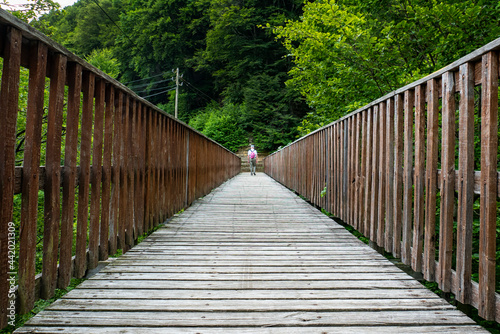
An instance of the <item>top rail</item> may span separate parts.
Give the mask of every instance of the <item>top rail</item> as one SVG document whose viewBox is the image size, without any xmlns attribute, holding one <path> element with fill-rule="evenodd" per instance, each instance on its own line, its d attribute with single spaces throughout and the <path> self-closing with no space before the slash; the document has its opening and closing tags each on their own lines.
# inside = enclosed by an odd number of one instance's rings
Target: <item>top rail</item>
<svg viewBox="0 0 500 334">
<path fill-rule="evenodd" d="M 66 288 L 72 277 L 80 277 L 120 249 L 125 252 L 136 243 L 137 238 L 239 172 L 240 158 L 207 137 L 172 117 L 142 98 L 120 83 L 84 61 L 42 34 L 0 9 L 0 55 L 3 59 L 0 94 L 0 221 L 0 329 L 11 323 L 16 309 L 23 314 L 30 311 L 38 297 L 51 298 L 56 287 Z M 25 90 L 27 94 L 26 122 L 22 167 L 16 167 L 16 135 L 19 126 L 20 100 L 26 99 Z M 23 75 L 29 76 L 27 87 L 23 85 Z M 14 221 L 14 212 L 20 214 L 20 221 Z"/>
<path fill-rule="evenodd" d="M 498 128 L 498 92 L 500 38 L 436 72 L 382 97 L 346 116 L 299 139 L 267 157 L 264 162 L 266 173 L 351 225 L 370 239 L 374 244 L 395 255 L 417 272 L 422 272 L 425 280 L 438 282 L 441 290 L 454 293 L 458 301 L 478 308 L 480 316 L 488 320 L 500 321 L 500 298 L 496 290 L 497 225 L 500 190 Z"/>
</svg>

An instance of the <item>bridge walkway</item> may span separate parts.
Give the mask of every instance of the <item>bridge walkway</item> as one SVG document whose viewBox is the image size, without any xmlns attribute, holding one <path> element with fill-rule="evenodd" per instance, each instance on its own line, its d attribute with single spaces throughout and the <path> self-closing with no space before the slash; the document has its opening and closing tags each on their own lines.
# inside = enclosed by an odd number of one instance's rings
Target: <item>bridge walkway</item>
<svg viewBox="0 0 500 334">
<path fill-rule="evenodd" d="M 228 181 L 167 223 L 145 240 L 26 323 L 17 333 L 225 333 L 487 333 L 483 328 L 394 265 L 377 252 L 354 237 L 345 229 L 265 174 L 259 173 L 254 177 L 245 172 Z"/>
</svg>

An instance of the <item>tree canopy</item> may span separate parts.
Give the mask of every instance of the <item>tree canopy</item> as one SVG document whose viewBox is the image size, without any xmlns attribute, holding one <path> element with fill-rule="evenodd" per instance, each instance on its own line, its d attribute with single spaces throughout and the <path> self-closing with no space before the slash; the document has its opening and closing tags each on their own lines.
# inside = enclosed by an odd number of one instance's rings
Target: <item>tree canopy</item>
<svg viewBox="0 0 500 334">
<path fill-rule="evenodd" d="M 385 94 L 435 71 L 500 36 L 499 14 L 500 8 L 498 1 L 484 0 L 463 1 L 459 0 L 436 1 L 420 0 L 320 0 L 306 3 L 301 20 L 287 20 L 286 24 L 279 26 L 268 25 L 282 42 L 295 65 L 290 72 L 292 78 L 286 82 L 289 87 L 300 91 L 314 111 L 307 116 L 301 127 L 302 132 L 306 133 L 329 121 L 334 120 Z"/>
<path fill-rule="evenodd" d="M 32 17 L 32 24 L 63 45 L 129 86 L 139 94 L 169 112 L 174 112 L 172 69 L 179 68 L 183 75 L 179 106 L 179 118 L 204 132 L 218 136 L 218 141 L 235 149 L 235 145 L 244 145 L 251 141 L 262 150 L 273 150 L 395 89 L 435 71 L 477 48 L 500 36 L 500 5 L 494 0 L 320 0 L 313 1 L 297 0 L 80 0 L 62 11 L 49 0 L 40 0 L 51 12 L 37 19 Z M 235 129 L 244 138 L 236 140 L 215 134 L 227 133 L 228 128 Z M 228 127 L 214 132 L 214 126 Z"/>
</svg>

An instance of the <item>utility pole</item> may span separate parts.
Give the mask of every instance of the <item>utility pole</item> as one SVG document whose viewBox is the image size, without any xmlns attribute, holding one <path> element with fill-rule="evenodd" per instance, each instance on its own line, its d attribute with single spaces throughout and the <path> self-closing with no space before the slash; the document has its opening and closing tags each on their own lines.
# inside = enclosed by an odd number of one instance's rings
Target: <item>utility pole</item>
<svg viewBox="0 0 500 334">
<path fill-rule="evenodd" d="M 176 87 L 175 104 L 175 117 L 177 120 L 178 116 L 178 104 L 179 86 L 179 68 L 177 68 L 176 71 Z"/>
</svg>

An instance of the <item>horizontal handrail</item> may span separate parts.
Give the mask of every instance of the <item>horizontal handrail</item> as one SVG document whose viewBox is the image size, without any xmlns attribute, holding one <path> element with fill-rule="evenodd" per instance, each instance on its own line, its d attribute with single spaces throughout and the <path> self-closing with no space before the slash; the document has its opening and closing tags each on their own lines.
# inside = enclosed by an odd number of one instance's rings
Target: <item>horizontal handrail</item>
<svg viewBox="0 0 500 334">
<path fill-rule="evenodd" d="M 458 301 L 478 308 L 480 317 L 500 322 L 500 296 L 495 290 L 497 208 L 500 192 L 500 174 L 498 170 L 498 92 L 500 38 L 439 71 L 393 92 L 299 139 L 267 157 L 264 162 L 267 174 L 349 224 L 369 238 L 374 244 L 399 257 L 427 280 L 437 282 L 441 291 L 454 293 Z M 478 282 L 472 281 L 473 251 L 478 253 Z M 480 223 L 479 236 L 473 239 L 473 225 L 475 217 Z M 476 145 L 480 150 L 480 160 L 475 158 Z M 473 249 L 473 244 L 479 244 L 478 249 Z"/>
<path fill-rule="evenodd" d="M 0 239 L 0 329 L 11 323 L 16 309 L 21 313 L 29 312 L 39 296 L 46 299 L 52 297 L 56 288 L 64 288 L 69 285 L 71 277 L 83 277 L 87 271 L 96 267 L 99 260 L 105 260 L 120 249 L 124 252 L 133 247 L 139 237 L 240 171 L 241 159 L 227 149 L 138 96 L 128 88 L 78 57 L 26 24 L 0 9 L 0 55 L 3 59 L 0 94 Z M 23 161 L 22 166 L 16 166 L 16 133 L 19 110 L 21 67 L 29 70 Z M 38 221 L 39 191 L 44 194 L 43 222 Z M 37 260 L 37 242 L 41 238 L 43 246 L 43 260 Z M 20 222 L 13 221 L 13 210 L 20 210 Z M 14 205 L 14 195 L 21 197 L 21 208 Z M 48 101 L 44 101 L 46 82 L 50 82 L 48 90 Z M 45 154 L 44 167 L 40 163 L 42 150 Z M 48 107 L 47 122 L 43 120 L 45 107 Z M 43 237 L 36 232 L 42 225 Z M 41 273 L 37 273 L 36 266 L 41 266 Z M 42 137 L 46 135 L 46 144 L 42 143 Z M 47 130 L 42 135 L 42 124 Z"/>
</svg>

